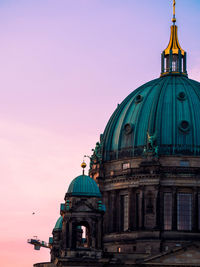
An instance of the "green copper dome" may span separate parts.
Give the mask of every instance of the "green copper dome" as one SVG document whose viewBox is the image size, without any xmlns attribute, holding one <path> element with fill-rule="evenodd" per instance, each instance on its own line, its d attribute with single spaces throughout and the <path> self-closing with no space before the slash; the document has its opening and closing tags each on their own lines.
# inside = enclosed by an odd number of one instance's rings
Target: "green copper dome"
<svg viewBox="0 0 200 267">
<path fill-rule="evenodd" d="M 54 230 L 62 230 L 63 217 L 61 216 L 60 216 L 55 225 Z"/>
<path fill-rule="evenodd" d="M 69 194 L 73 196 L 82 196 L 97 197 L 101 197 L 101 194 L 99 188 L 97 184 L 91 177 L 84 175 L 79 175 L 81 176 L 76 177 L 71 183 L 68 189 L 67 194 Z"/>
<path fill-rule="evenodd" d="M 152 144 L 156 149 L 157 155 L 200 155 L 200 83 L 196 81 L 189 79 L 183 75 L 168 74 L 168 75 L 151 81 L 145 84 L 134 91 L 119 105 L 111 117 L 107 125 L 103 135 L 102 145 L 103 159 L 109 160 L 135 156 L 144 154 L 148 146 L 149 141 L 153 140 Z"/>
</svg>

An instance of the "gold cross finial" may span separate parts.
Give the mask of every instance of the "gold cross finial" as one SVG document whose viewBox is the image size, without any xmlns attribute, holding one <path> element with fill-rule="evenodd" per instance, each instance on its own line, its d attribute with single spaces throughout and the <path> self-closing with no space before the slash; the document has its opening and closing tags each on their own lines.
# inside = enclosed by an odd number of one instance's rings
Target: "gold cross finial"
<svg viewBox="0 0 200 267">
<path fill-rule="evenodd" d="M 172 21 L 175 25 L 176 19 L 176 15 L 175 17 L 176 13 L 175 11 L 177 10 L 175 10 L 176 4 L 176 0 L 173 0 L 173 16 Z"/>
</svg>

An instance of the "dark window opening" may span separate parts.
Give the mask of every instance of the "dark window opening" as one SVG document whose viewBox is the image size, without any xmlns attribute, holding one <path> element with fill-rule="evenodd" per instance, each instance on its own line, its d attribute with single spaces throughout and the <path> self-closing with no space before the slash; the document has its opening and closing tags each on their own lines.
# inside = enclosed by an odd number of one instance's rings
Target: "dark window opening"
<svg viewBox="0 0 200 267">
<path fill-rule="evenodd" d="M 172 194 L 170 193 L 164 193 L 164 230 L 171 230 L 172 228 Z"/>
<path fill-rule="evenodd" d="M 165 67 L 165 71 L 168 72 L 169 72 L 169 57 L 168 55 L 165 59 L 165 65 L 164 63 Z"/>
<path fill-rule="evenodd" d="M 121 252 L 121 248 L 119 247 L 117 247 L 117 252 L 120 253 Z"/>
<path fill-rule="evenodd" d="M 88 225 L 84 224 L 79 224 L 81 225 L 77 225 L 75 231 L 76 229 L 76 248 L 90 248 L 90 233 Z"/>
<path fill-rule="evenodd" d="M 128 195 L 122 195 L 120 201 L 121 221 L 121 231 L 125 231 L 128 230 Z"/>
<path fill-rule="evenodd" d="M 198 194 L 198 228 L 200 231 L 200 194 Z"/>
<path fill-rule="evenodd" d="M 153 196 L 151 192 L 149 192 L 147 196 L 146 211 L 146 213 L 150 214 L 154 212 L 153 201 Z"/>
<path fill-rule="evenodd" d="M 178 55 L 173 55 L 172 58 L 172 71 L 177 72 L 179 71 L 179 62 Z"/>
<path fill-rule="evenodd" d="M 130 168 L 130 163 L 123 163 L 122 165 L 122 169 L 125 170 Z"/>
<path fill-rule="evenodd" d="M 189 167 L 189 161 L 185 160 L 181 160 L 180 162 L 180 166 L 183 167 Z"/>
<path fill-rule="evenodd" d="M 136 205 L 135 203 L 136 207 L 136 214 L 135 212 L 136 220 L 136 228 L 139 228 L 139 203 L 140 195 L 138 192 L 136 195 Z"/>
<path fill-rule="evenodd" d="M 178 230 L 182 230 L 191 231 L 192 229 L 192 195 L 187 193 L 180 193 L 178 194 L 177 203 L 177 226 Z"/>
</svg>

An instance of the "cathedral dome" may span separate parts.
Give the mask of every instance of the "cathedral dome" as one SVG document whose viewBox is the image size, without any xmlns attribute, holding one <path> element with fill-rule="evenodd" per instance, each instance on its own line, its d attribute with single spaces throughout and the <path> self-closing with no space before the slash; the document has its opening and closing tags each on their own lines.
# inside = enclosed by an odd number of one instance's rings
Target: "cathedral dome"
<svg viewBox="0 0 200 267">
<path fill-rule="evenodd" d="M 54 230 L 62 230 L 63 218 L 64 217 L 60 216 L 55 225 Z"/>
<path fill-rule="evenodd" d="M 131 93 L 117 108 L 111 117 L 107 125 L 103 135 L 102 151 L 104 161 L 109 160 L 142 155 L 148 148 L 148 143 L 155 148 L 158 155 L 200 155 L 200 124 L 199 120 L 200 116 L 200 83 L 196 81 L 187 78 L 187 76 L 179 73 L 165 73 L 159 78 L 151 81 L 143 85 Z"/>
<path fill-rule="evenodd" d="M 160 156 L 161 155 L 175 155 L 200 156 L 200 125 L 199 121 L 200 115 L 200 83 L 196 81 L 189 79 L 187 73 L 187 53 L 181 47 L 178 38 L 175 13 L 175 7 L 176 3 L 174 0 L 173 5 L 173 15 L 170 38 L 168 46 L 161 54 L 161 73 L 160 78 L 151 81 L 143 85 L 131 93 L 117 108 L 111 117 L 106 127 L 103 135 L 101 139 L 101 150 L 103 162 L 116 159 L 146 155 Z"/>
<path fill-rule="evenodd" d="M 68 189 L 67 194 L 71 195 L 72 196 L 79 196 L 96 197 L 101 197 L 101 194 L 98 186 L 96 182 L 90 177 L 83 174 L 75 178 L 71 183 Z"/>
</svg>

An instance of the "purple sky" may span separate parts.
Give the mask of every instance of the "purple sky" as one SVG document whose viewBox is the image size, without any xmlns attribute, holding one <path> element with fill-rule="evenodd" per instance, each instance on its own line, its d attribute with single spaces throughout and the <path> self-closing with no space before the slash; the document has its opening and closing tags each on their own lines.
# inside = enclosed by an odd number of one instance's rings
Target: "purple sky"
<svg viewBox="0 0 200 267">
<path fill-rule="evenodd" d="M 91 155 L 91 150 L 95 145 L 104 129 L 109 118 L 116 107 L 129 93 L 140 85 L 160 75 L 160 54 L 168 45 L 172 12 L 172 1 L 166 0 L 41 0 L 0 0 L 0 69 L 1 85 L 0 108 L 0 169 L 2 185 L 0 189 L 1 209 L 0 232 L 1 232 L 0 249 L 1 264 L 5 267 L 31 267 L 33 263 L 49 260 L 49 250 L 34 251 L 32 246 L 26 244 L 26 239 L 35 235 L 47 242 L 59 214 L 59 206 L 63 199 L 71 180 L 81 173 L 80 165 L 84 154 Z M 200 19 L 200 0 L 177 0 L 177 24 L 179 28 L 179 38 L 182 48 L 188 52 L 188 67 L 189 77 L 200 81 L 200 37 L 199 33 Z M 32 215 L 33 210 L 36 214 Z"/>
</svg>

